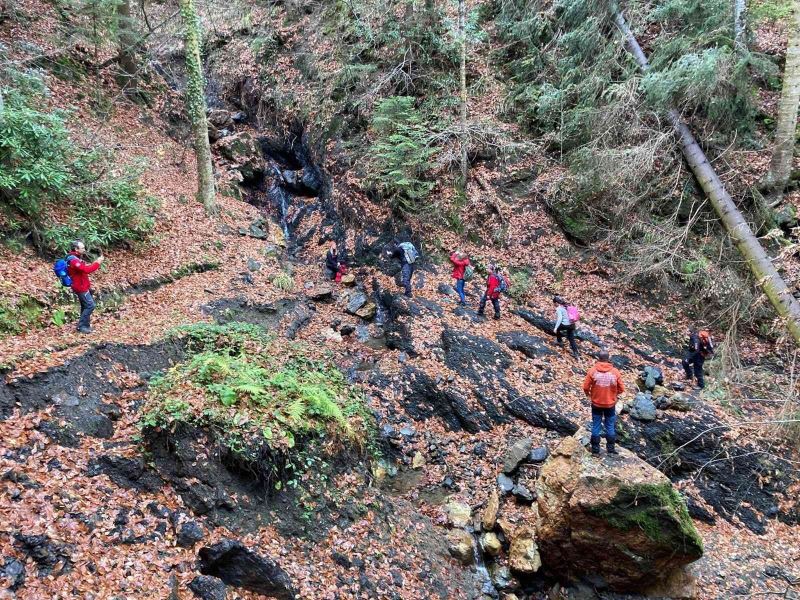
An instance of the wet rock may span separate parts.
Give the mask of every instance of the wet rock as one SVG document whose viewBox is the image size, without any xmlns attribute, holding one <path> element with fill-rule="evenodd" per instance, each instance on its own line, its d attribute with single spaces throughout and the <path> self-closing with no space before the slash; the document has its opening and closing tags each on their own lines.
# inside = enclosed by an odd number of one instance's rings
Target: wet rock
<svg viewBox="0 0 800 600">
<path fill-rule="evenodd" d="M 490 568 L 490 573 L 493 583 L 497 590 L 502 591 L 507 591 L 515 589 L 519 586 L 519 582 L 514 578 L 508 566 L 498 563 L 494 563 Z M 503 600 L 508 600 L 509 595 L 505 595 Z"/>
<path fill-rule="evenodd" d="M 663 474 L 622 447 L 617 457 L 596 459 L 580 441 L 582 431 L 562 441 L 542 468 L 536 486 L 538 515 L 537 540 L 544 563 L 570 581 L 587 576 L 598 577 L 613 590 L 640 592 L 703 555 L 702 542 L 691 521 L 684 502 Z"/>
<path fill-rule="evenodd" d="M 528 456 L 528 461 L 532 463 L 540 463 L 544 462 L 547 458 L 549 454 L 548 450 L 545 446 L 540 446 L 531 450 Z"/>
<path fill-rule="evenodd" d="M 277 563 L 250 550 L 238 541 L 228 539 L 224 539 L 214 545 L 203 547 L 199 553 L 199 569 L 202 574 L 217 577 L 227 584 L 260 594 L 271 596 L 279 600 L 292 600 L 297 597 L 293 585 L 288 575 Z"/>
<path fill-rule="evenodd" d="M 180 528 L 177 535 L 177 545 L 184 548 L 188 548 L 193 546 L 204 539 L 204 532 L 201 526 L 196 521 L 190 521 L 183 524 Z"/>
<path fill-rule="evenodd" d="M 8 580 L 9 588 L 12 592 L 20 588 L 25 583 L 25 565 L 19 560 L 11 558 L 7 558 L 1 568 L 0 566 L 0 575 Z"/>
<path fill-rule="evenodd" d="M 529 438 L 522 438 L 514 442 L 507 450 L 503 458 L 503 473 L 508 474 L 513 473 L 522 462 L 527 459 L 532 447 L 532 440 Z"/>
<path fill-rule="evenodd" d="M 485 338 L 465 332 L 447 328 L 442 334 L 442 346 L 445 352 L 445 365 L 457 372 L 462 373 L 477 383 L 481 383 L 488 379 L 495 379 L 499 371 L 507 369 L 512 363 L 511 358 L 499 345 Z"/>
<path fill-rule="evenodd" d="M 61 446 L 75 448 L 80 445 L 80 439 L 77 431 L 69 424 L 62 426 L 54 421 L 44 420 L 35 428 L 47 436 L 53 442 Z"/>
<path fill-rule="evenodd" d="M 321 284 L 313 287 L 309 289 L 306 293 L 307 297 L 315 301 L 319 301 L 326 300 L 331 298 L 333 294 L 333 290 L 330 284 Z"/>
<path fill-rule="evenodd" d="M 652 391 L 657 386 L 663 386 L 664 380 L 662 370 L 658 367 L 649 365 L 644 367 L 640 375 L 640 382 L 644 389 Z"/>
<path fill-rule="evenodd" d="M 536 573 L 542 565 L 542 563 L 533 530 L 527 527 L 523 527 L 513 533 L 509 550 L 509 566 L 512 571 L 520 574 L 529 575 Z"/>
<path fill-rule="evenodd" d="M 492 557 L 497 556 L 501 551 L 502 545 L 496 534 L 492 532 L 486 532 L 481 537 L 481 548 L 484 553 Z"/>
<path fill-rule="evenodd" d="M 449 296 L 455 296 L 456 292 L 454 288 L 450 285 L 445 283 L 440 283 L 437 288 L 437 291 L 441 294 Z"/>
<path fill-rule="evenodd" d="M 502 473 L 497 476 L 497 484 L 500 489 L 504 494 L 508 493 L 512 491 L 515 485 L 514 480 Z"/>
<path fill-rule="evenodd" d="M 113 435 L 113 424 L 110 418 L 103 414 L 93 414 L 86 417 L 82 424 L 82 428 L 85 434 L 89 436 L 104 439 L 110 439 Z"/>
<path fill-rule="evenodd" d="M 535 493 L 531 492 L 527 487 L 521 484 L 516 484 L 511 492 L 515 498 L 523 503 L 530 504 L 535 500 Z"/>
<path fill-rule="evenodd" d="M 515 332 L 502 333 L 497 335 L 497 339 L 513 350 L 520 352 L 530 358 L 538 358 L 557 354 L 554 350 L 550 348 L 546 340 L 540 337 L 530 335 L 522 331 L 513 331 Z"/>
<path fill-rule="evenodd" d="M 465 565 L 473 564 L 475 551 L 474 540 L 473 535 L 462 529 L 454 529 L 448 533 L 447 540 L 449 553 L 460 562 Z"/>
<path fill-rule="evenodd" d="M 293 317 L 285 332 L 285 337 L 288 339 L 295 339 L 300 330 L 308 324 L 312 318 L 314 313 L 306 306 L 303 304 L 298 304 L 293 311 Z"/>
<path fill-rule="evenodd" d="M 194 594 L 198 598 L 202 600 L 226 600 L 227 596 L 226 587 L 223 581 L 216 577 L 204 575 L 201 575 L 194 578 L 189 584 L 189 588 Z"/>
<path fill-rule="evenodd" d="M 638 420 L 647 422 L 656 420 L 656 407 L 651 395 L 646 392 L 638 392 L 631 403 L 629 403 L 628 410 L 631 417 Z"/>
<path fill-rule="evenodd" d="M 23 553 L 29 557 L 37 564 L 39 576 L 47 576 L 55 573 L 59 574 L 70 571 L 72 566 L 69 546 L 51 541 L 47 535 L 36 535 L 14 534 L 15 546 Z"/>
<path fill-rule="evenodd" d="M 484 531 L 489 531 L 493 530 L 496 524 L 499 507 L 499 495 L 496 489 L 492 489 L 481 517 L 481 524 Z"/>
<path fill-rule="evenodd" d="M 472 523 L 472 512 L 469 505 L 455 501 L 450 501 L 445 508 L 449 524 L 455 528 L 462 528 L 466 527 Z"/>
</svg>

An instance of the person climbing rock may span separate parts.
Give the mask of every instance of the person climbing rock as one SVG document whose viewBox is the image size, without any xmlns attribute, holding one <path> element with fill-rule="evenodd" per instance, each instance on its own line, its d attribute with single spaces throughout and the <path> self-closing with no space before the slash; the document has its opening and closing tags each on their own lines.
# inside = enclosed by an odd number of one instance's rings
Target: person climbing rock
<svg viewBox="0 0 800 600">
<path fill-rule="evenodd" d="M 95 308 L 95 303 L 91 291 L 91 286 L 89 275 L 98 269 L 105 259 L 102 255 L 96 260 L 88 265 L 85 261 L 86 251 L 84 242 L 78 240 L 71 242 L 71 249 L 69 256 L 76 257 L 68 261 L 68 274 L 72 280 L 71 288 L 79 300 L 81 311 L 77 326 L 78 332 L 86 334 L 91 333 L 91 316 Z"/>
<path fill-rule="evenodd" d="M 505 282 L 501 270 L 495 265 L 489 265 L 489 274 L 487 280 L 487 287 L 480 301 L 478 313 L 479 316 L 484 316 L 487 300 L 490 300 L 494 309 L 494 320 L 500 320 L 500 304 L 499 300 L 503 285 Z"/>
<path fill-rule="evenodd" d="M 336 276 L 339 271 L 341 263 L 340 262 L 336 241 L 331 241 L 329 248 L 326 254 L 325 263 L 325 273 L 327 278 L 332 280 L 336 278 Z"/>
<path fill-rule="evenodd" d="M 591 440 L 591 453 L 600 454 L 600 438 L 604 425 L 608 454 L 618 454 L 615 448 L 616 436 L 615 428 L 616 418 L 616 405 L 618 398 L 625 390 L 620 372 L 609 362 L 610 357 L 608 351 L 602 349 L 598 354 L 598 362 L 588 371 L 583 383 L 583 390 L 591 402 L 592 425 Z"/>
<path fill-rule="evenodd" d="M 578 349 L 575 337 L 576 325 L 570 317 L 567 307 L 567 302 L 559 296 L 555 296 L 552 301 L 556 305 L 555 324 L 553 332 L 556 336 L 558 345 L 563 347 L 563 339 L 562 335 L 565 333 L 569 343 L 573 358 L 578 358 Z"/>
<path fill-rule="evenodd" d="M 401 283 L 404 288 L 404 292 L 407 297 L 411 297 L 412 293 L 411 280 L 419 254 L 413 243 L 409 242 L 399 242 L 395 240 L 387 250 L 387 254 L 392 257 L 397 258 L 401 264 Z"/>
<path fill-rule="evenodd" d="M 697 385 L 701 390 L 705 387 L 703 366 L 705 361 L 714 351 L 714 343 L 708 330 L 701 327 L 699 331 L 691 326 L 688 331 L 689 337 L 687 352 L 682 360 L 682 364 L 685 374 L 687 380 L 691 381 L 694 377 L 697 381 Z"/>
<path fill-rule="evenodd" d="M 458 249 L 450 255 L 450 260 L 454 265 L 452 273 L 452 277 L 455 281 L 455 289 L 460 299 L 458 303 L 462 306 L 466 306 L 465 291 L 465 272 L 468 266 L 470 266 L 470 259 L 462 250 Z"/>
</svg>

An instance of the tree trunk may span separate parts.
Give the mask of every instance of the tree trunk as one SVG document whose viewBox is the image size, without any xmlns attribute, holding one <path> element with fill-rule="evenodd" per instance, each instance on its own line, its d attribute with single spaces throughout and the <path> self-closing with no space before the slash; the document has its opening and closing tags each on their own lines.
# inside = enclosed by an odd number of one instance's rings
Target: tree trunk
<svg viewBox="0 0 800 600">
<path fill-rule="evenodd" d="M 461 100 L 460 104 L 461 138 L 461 172 L 463 184 L 466 187 L 468 173 L 468 143 L 467 120 L 467 99 L 466 76 L 466 0 L 459 0 L 459 13 L 458 17 L 459 21 L 460 53 L 460 92 Z"/>
<path fill-rule="evenodd" d="M 200 26 L 193 0 L 180 0 L 180 8 L 185 30 L 185 49 L 187 73 L 186 103 L 191 122 L 196 156 L 198 176 L 198 197 L 209 214 L 215 214 L 217 210 L 215 194 L 213 171 L 206 116 L 206 108 L 204 94 L 204 84 L 200 51 Z"/>
<path fill-rule="evenodd" d="M 780 198 L 790 178 L 797 131 L 798 103 L 800 105 L 800 0 L 793 0 L 793 9 L 789 24 L 788 41 L 785 64 L 782 92 L 778 110 L 775 143 L 769 171 L 765 179 L 765 189 L 774 191 Z"/>
<path fill-rule="evenodd" d="M 728 233 L 746 260 L 758 284 L 767 296 L 781 317 L 785 319 L 788 330 L 797 343 L 800 344 L 800 307 L 765 251 L 720 181 L 713 168 L 688 127 L 682 120 L 677 111 L 672 108 L 668 115 L 679 141 L 680 146 L 688 165 L 722 221 Z M 647 71 L 650 67 L 647 59 L 621 13 L 617 10 L 615 14 L 616 24 L 624 36 L 627 49 L 634 56 L 642 71 Z"/>
<path fill-rule="evenodd" d="M 118 0 L 116 5 L 117 27 L 117 40 L 119 48 L 118 59 L 121 71 L 117 78 L 118 83 L 128 95 L 137 91 L 137 78 L 139 66 L 137 56 L 137 52 L 140 40 L 133 28 L 133 23 L 130 10 L 129 0 Z"/>
<path fill-rule="evenodd" d="M 734 22 L 735 48 L 737 52 L 741 54 L 745 52 L 747 48 L 746 8 L 746 0 L 734 0 Z"/>
</svg>

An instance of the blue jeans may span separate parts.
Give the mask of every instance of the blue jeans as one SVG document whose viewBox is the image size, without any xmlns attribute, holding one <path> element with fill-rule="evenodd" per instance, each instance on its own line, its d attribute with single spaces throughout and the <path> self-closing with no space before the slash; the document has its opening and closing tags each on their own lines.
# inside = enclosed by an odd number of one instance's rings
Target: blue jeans
<svg viewBox="0 0 800 600">
<path fill-rule="evenodd" d="M 466 303 L 464 287 L 465 287 L 465 279 L 457 279 L 456 282 L 455 288 L 458 295 L 462 304 Z"/>
<path fill-rule="evenodd" d="M 413 272 L 414 266 L 410 264 L 404 262 L 402 265 L 401 274 L 401 282 L 405 290 L 405 296 L 411 296 L 412 292 L 411 283 L 411 279 Z"/>
<path fill-rule="evenodd" d="M 90 328 L 90 323 L 91 315 L 95 308 L 95 304 L 91 292 L 88 291 L 83 293 L 76 293 L 80 303 L 81 311 L 79 320 L 77 324 L 78 329 Z"/>
<path fill-rule="evenodd" d="M 616 437 L 615 429 L 616 417 L 616 412 L 615 407 L 603 408 L 592 406 L 592 431 L 591 433 L 594 438 L 600 438 L 604 423 L 605 429 L 606 439 L 613 441 Z"/>
</svg>

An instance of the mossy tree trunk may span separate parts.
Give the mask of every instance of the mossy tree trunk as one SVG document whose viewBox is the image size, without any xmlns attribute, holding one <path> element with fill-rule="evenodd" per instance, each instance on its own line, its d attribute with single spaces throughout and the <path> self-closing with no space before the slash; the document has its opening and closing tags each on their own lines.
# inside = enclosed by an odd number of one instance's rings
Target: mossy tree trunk
<svg viewBox="0 0 800 600">
<path fill-rule="evenodd" d="M 139 67 L 138 50 L 140 39 L 134 30 L 131 15 L 129 0 L 118 0 L 116 6 L 118 52 L 120 72 L 117 78 L 118 84 L 122 87 L 126 94 L 133 94 L 138 90 L 137 79 Z"/>
<path fill-rule="evenodd" d="M 191 122 L 198 174 L 198 197 L 209 214 L 215 214 L 217 210 L 211 153 L 208 135 L 208 129 L 200 48 L 201 40 L 199 21 L 193 0 L 180 0 L 180 11 L 184 23 L 187 76 L 186 103 Z"/>
<path fill-rule="evenodd" d="M 461 135 L 461 173 L 463 185 L 466 187 L 468 172 L 468 142 L 467 119 L 467 102 L 466 69 L 467 39 L 466 32 L 466 0 L 459 0 L 459 10 L 458 15 L 460 46 L 460 113 Z"/>
<path fill-rule="evenodd" d="M 672 109 L 668 114 L 684 156 L 696 179 L 710 201 L 730 236 L 745 259 L 757 282 L 781 317 L 785 319 L 788 330 L 797 343 L 800 344 L 800 306 L 789 289 L 728 193 L 688 127 L 682 120 L 677 111 Z M 621 13 L 618 9 L 615 13 L 616 24 L 624 36 L 627 49 L 633 55 L 642 71 L 646 72 L 649 68 L 648 60 Z"/>
<path fill-rule="evenodd" d="M 785 62 L 782 92 L 778 110 L 775 143 L 771 160 L 770 169 L 765 179 L 764 186 L 767 190 L 773 192 L 779 202 L 790 177 L 797 132 L 798 103 L 800 105 L 800 0 L 792 0 L 793 8 L 789 23 L 788 43 Z"/>
<path fill-rule="evenodd" d="M 734 0 L 734 24 L 735 46 L 737 52 L 744 53 L 747 48 L 746 8 L 746 0 Z"/>
</svg>

